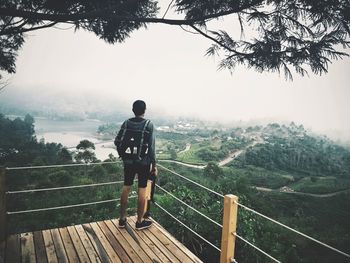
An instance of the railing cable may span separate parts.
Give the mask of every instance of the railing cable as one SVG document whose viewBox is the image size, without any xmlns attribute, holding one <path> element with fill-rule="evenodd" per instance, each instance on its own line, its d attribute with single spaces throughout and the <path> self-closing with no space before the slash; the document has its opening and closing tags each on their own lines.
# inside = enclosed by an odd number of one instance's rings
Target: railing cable
<svg viewBox="0 0 350 263">
<path fill-rule="evenodd" d="M 101 186 L 112 185 L 117 184 L 124 183 L 124 181 L 111 181 L 113 182 L 98 183 L 94 184 L 90 184 L 71 186 L 60 187 L 48 188 L 30 189 L 14 191 L 7 191 L 6 194 L 16 194 L 25 193 L 38 192 L 53 191 L 71 189 L 81 188 L 92 187 Z"/>
<path fill-rule="evenodd" d="M 156 186 L 166 193 L 168 194 L 175 199 L 184 205 L 191 209 L 205 218 L 216 225 L 222 228 L 223 226 L 207 216 L 201 212 L 197 210 L 180 199 L 175 196 L 171 193 L 162 187 L 157 184 L 156 185 Z"/>
<path fill-rule="evenodd" d="M 110 164 L 121 163 L 121 161 L 107 161 L 109 162 L 104 162 L 86 163 L 77 163 L 71 164 L 53 165 L 35 166 L 31 166 L 13 167 L 7 167 L 4 169 L 9 170 L 19 170 L 34 169 L 53 168 L 67 167 L 86 166 L 99 165 Z"/>
<path fill-rule="evenodd" d="M 221 249 L 220 249 L 209 241 L 199 234 L 193 230 L 185 224 L 170 213 L 157 203 L 153 203 L 162 210 L 176 221 L 179 223 L 191 232 L 197 236 L 212 247 L 220 252 L 221 252 Z"/>
<path fill-rule="evenodd" d="M 306 238 L 319 244 L 332 250 L 349 258 L 350 258 L 350 255 L 325 243 L 320 241 L 301 232 L 290 227 L 271 218 L 265 215 L 240 203 L 236 202 L 235 202 L 237 205 L 243 208 L 248 211 L 252 212 L 268 220 L 285 228 L 293 232 Z"/>
<path fill-rule="evenodd" d="M 160 167 L 167 171 L 171 172 L 171 173 L 180 177 L 183 179 L 184 179 L 204 189 L 222 198 L 223 198 L 225 197 L 221 194 L 215 191 L 200 184 L 192 180 L 187 178 L 184 176 L 169 169 L 163 166 L 164 165 L 156 164 Z"/>
<path fill-rule="evenodd" d="M 236 233 L 234 233 L 232 234 L 238 238 L 252 247 L 260 252 L 274 261 L 274 262 L 281 263 L 281 262 L 270 255 L 266 252 L 256 246 L 245 239 Z"/>
<path fill-rule="evenodd" d="M 40 212 L 44 211 L 55 210 L 71 208 L 76 207 L 87 206 L 92 205 L 118 201 L 121 199 L 108 199 L 110 200 L 105 200 L 93 202 L 76 204 L 72 205 L 62 206 L 52 207 L 36 209 L 27 210 L 19 211 L 8 211 L 7 213 L 8 215 L 19 214 L 29 213 L 36 212 Z M 129 198 L 135 198 L 138 196 L 131 196 Z"/>
</svg>

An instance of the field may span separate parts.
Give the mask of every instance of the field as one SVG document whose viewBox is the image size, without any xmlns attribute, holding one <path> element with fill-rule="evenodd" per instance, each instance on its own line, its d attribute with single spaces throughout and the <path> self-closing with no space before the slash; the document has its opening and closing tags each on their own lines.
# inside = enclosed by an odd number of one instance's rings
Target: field
<svg viewBox="0 0 350 263">
<path fill-rule="evenodd" d="M 331 177 L 305 177 L 298 181 L 289 185 L 290 188 L 296 191 L 308 193 L 321 194 L 331 193 L 347 189 L 350 189 L 350 179 L 346 179 Z"/>
</svg>

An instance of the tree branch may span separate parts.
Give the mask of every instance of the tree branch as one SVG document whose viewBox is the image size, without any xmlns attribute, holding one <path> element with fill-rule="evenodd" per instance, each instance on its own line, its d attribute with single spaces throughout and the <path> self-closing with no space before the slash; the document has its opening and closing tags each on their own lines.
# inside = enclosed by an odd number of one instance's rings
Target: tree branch
<svg viewBox="0 0 350 263">
<path fill-rule="evenodd" d="M 34 27 L 34 26 L 30 28 L 22 28 L 18 30 L 9 29 L 2 32 L 0 32 L 0 36 L 2 35 L 17 34 L 32 31 L 45 28 L 51 27 L 58 23 L 59 22 L 53 22 L 40 26 Z"/>
<path fill-rule="evenodd" d="M 175 0 L 171 0 L 171 1 L 168 6 L 163 16 L 161 17 L 164 19 L 169 10 L 171 6 L 174 1 Z"/>
<path fill-rule="evenodd" d="M 232 49 L 226 45 L 225 45 L 213 37 L 210 36 L 199 29 L 193 25 L 190 26 L 200 34 L 205 37 L 216 43 L 220 46 L 229 51 L 236 54 L 237 55 L 247 55 L 247 54 L 239 52 L 236 50 Z"/>
<path fill-rule="evenodd" d="M 20 10 L 9 8 L 0 8 L 0 15 L 5 16 L 18 17 L 30 19 L 37 19 L 58 22 L 77 21 L 85 19 L 94 19 L 98 18 L 105 19 L 111 19 L 123 21 L 130 21 L 146 23 L 160 23 L 172 25 L 190 25 L 205 21 L 210 19 L 228 15 L 239 12 L 248 7 L 246 6 L 244 7 L 238 7 L 230 10 L 224 11 L 218 13 L 206 15 L 199 18 L 193 19 L 170 19 L 147 17 L 138 17 L 117 15 L 114 11 L 112 12 L 104 10 L 99 10 L 86 13 L 60 14 L 50 14 L 30 11 Z"/>
</svg>

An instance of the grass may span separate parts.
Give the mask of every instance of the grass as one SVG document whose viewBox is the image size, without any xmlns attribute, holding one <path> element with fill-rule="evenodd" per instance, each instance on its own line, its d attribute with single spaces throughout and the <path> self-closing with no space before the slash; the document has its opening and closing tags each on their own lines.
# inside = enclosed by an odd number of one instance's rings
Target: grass
<svg viewBox="0 0 350 263">
<path fill-rule="evenodd" d="M 183 152 L 179 154 L 178 155 L 176 160 L 183 162 L 189 163 L 200 164 L 204 163 L 196 154 L 196 153 L 200 148 L 201 147 L 197 144 L 192 144 L 190 149 L 188 151 L 184 152 Z"/>
<path fill-rule="evenodd" d="M 255 186 L 277 189 L 283 186 L 290 184 L 294 179 L 293 175 L 288 174 L 282 171 L 273 171 L 251 165 L 248 165 L 243 168 L 238 168 L 231 165 L 229 170 L 226 170 L 226 173 L 229 173 L 234 176 L 243 176 L 248 179 L 250 185 Z"/>
<path fill-rule="evenodd" d="M 350 189 L 350 179 L 337 178 L 331 177 L 306 177 L 294 183 L 289 185 L 289 187 L 296 191 L 309 193 L 322 194 L 330 193 L 339 191 L 347 189 Z"/>
</svg>

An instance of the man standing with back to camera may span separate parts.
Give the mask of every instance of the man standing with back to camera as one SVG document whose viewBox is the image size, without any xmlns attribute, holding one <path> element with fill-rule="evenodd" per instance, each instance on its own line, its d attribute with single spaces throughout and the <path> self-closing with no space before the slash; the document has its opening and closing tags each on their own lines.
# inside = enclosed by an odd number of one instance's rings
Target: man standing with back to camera
<svg viewBox="0 0 350 263">
<path fill-rule="evenodd" d="M 124 121 L 116 137 L 114 142 L 117 147 L 118 153 L 124 164 L 124 185 L 122 189 L 121 198 L 120 210 L 119 227 L 123 229 L 126 225 L 126 211 L 128 200 L 128 196 L 136 174 L 138 175 L 138 201 L 137 216 L 136 229 L 139 230 L 147 228 L 152 225 L 152 221 L 145 219 L 145 215 L 146 191 L 147 182 L 152 176 L 156 176 L 157 172 L 155 156 L 155 144 L 154 127 L 152 122 L 144 118 L 146 107 L 145 101 L 140 100 L 136 100 L 133 104 L 132 110 L 136 117 Z"/>
</svg>

